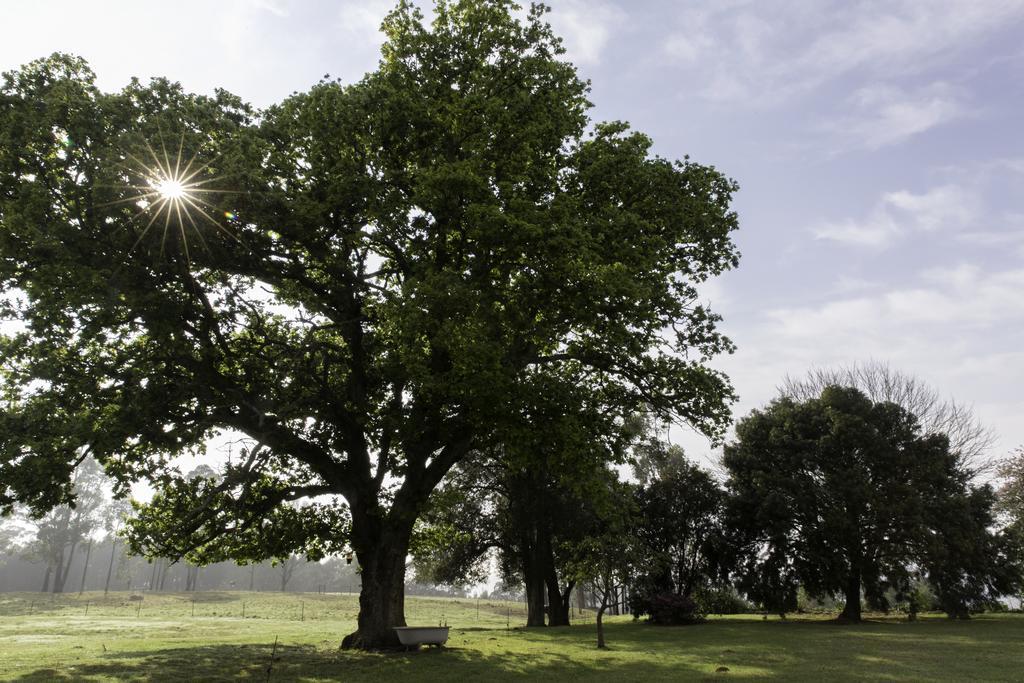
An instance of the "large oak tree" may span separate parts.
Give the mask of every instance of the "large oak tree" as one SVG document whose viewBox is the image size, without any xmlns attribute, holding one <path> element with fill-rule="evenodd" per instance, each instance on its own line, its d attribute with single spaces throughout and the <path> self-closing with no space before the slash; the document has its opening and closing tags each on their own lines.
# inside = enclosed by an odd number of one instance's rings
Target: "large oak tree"
<svg viewBox="0 0 1024 683">
<path fill-rule="evenodd" d="M 98 459 L 125 495 L 131 482 L 148 479 L 159 492 L 133 529 L 136 548 L 198 562 L 354 550 L 363 574 L 358 630 L 345 644 L 372 648 L 396 642 L 391 627 L 404 624 L 402 584 L 411 531 L 432 490 L 459 459 L 486 446 L 540 373 L 591 390 L 619 414 L 646 407 L 718 436 L 727 421 L 731 388 L 706 362 L 730 347 L 709 311 L 697 304 L 696 284 L 735 265 L 733 183 L 711 167 L 651 156 L 651 140 L 621 123 L 589 125 L 586 83 L 580 80 L 537 6 L 520 15 L 508 0 L 436 2 L 433 23 L 404 1 L 386 18 L 380 67 L 352 86 L 326 81 L 259 112 L 225 91 L 199 97 L 162 78 L 105 94 L 83 61 L 59 54 L 5 75 L 0 92 L 0 291 L 9 334 L 0 341 L 4 394 L 0 414 L 0 507 L 22 500 L 40 511 L 70 500 L 73 468 L 88 454 Z M 244 433 L 256 443 L 215 478 L 187 479 L 173 461 L 224 431 Z"/>
</svg>

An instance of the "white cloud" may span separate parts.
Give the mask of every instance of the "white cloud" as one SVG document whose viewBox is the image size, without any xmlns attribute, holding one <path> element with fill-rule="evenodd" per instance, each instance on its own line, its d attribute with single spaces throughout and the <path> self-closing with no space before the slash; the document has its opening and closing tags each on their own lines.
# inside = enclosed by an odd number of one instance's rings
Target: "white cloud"
<svg viewBox="0 0 1024 683">
<path fill-rule="evenodd" d="M 289 16 L 289 13 L 280 0 L 255 0 L 256 6 L 279 17 L 285 17 Z"/>
<path fill-rule="evenodd" d="M 833 241 L 856 246 L 878 248 L 888 246 L 899 232 L 899 228 L 894 222 L 891 216 L 883 211 L 874 214 L 864 221 L 858 221 L 850 219 L 838 222 L 830 222 L 812 231 L 816 239 Z"/>
<path fill-rule="evenodd" d="M 341 29 L 347 33 L 359 36 L 372 36 L 380 40 L 380 26 L 387 13 L 394 7 L 394 3 L 389 0 L 368 0 L 363 2 L 348 3 L 342 6 L 338 12 L 338 22 Z"/>
<path fill-rule="evenodd" d="M 822 130 L 837 135 L 837 149 L 841 151 L 853 148 L 876 149 L 901 142 L 913 136 L 962 117 L 970 113 L 965 97 L 960 90 L 942 81 L 909 91 L 891 85 L 873 85 L 862 88 L 852 94 L 847 103 L 847 113 L 822 126 Z"/>
<path fill-rule="evenodd" d="M 815 238 L 857 246 L 877 248 L 887 247 L 900 238 L 912 232 L 958 231 L 973 225 L 980 219 L 980 208 L 978 199 L 973 193 L 957 185 L 946 184 L 918 194 L 903 190 L 883 194 L 877 204 L 866 218 L 859 220 L 849 219 L 837 222 L 829 222 L 812 230 Z"/>
<path fill-rule="evenodd" d="M 771 400 L 785 375 L 801 376 L 812 367 L 835 367 L 873 359 L 890 363 L 893 367 L 917 376 L 943 393 L 973 407 L 981 420 L 995 430 L 999 439 L 991 454 L 997 457 L 1024 441 L 1024 423 L 1019 420 L 1023 403 L 1018 388 L 1024 384 L 1024 308 L 1024 269 L 990 270 L 977 263 L 964 262 L 923 270 L 904 286 L 886 287 L 885 281 L 865 282 L 859 291 L 816 303 L 801 303 L 743 315 L 734 308 L 743 306 L 743 297 L 725 297 L 723 331 L 737 343 L 738 353 L 715 360 L 714 365 L 728 374 L 741 397 L 733 412 L 737 419 Z M 695 457 L 709 452 L 705 439 L 681 429 L 672 434 Z M 841 275 L 835 286 L 820 289 L 840 290 L 846 285 Z"/>
<path fill-rule="evenodd" d="M 871 289 L 821 302 L 778 307 L 744 317 L 725 306 L 724 330 L 738 345 L 737 353 L 714 363 L 731 377 L 741 398 L 733 413 L 739 417 L 771 400 L 784 375 L 800 376 L 814 366 L 833 367 L 874 359 L 915 375 L 962 403 L 974 404 L 978 418 L 996 430 L 999 441 L 991 454 L 999 456 L 1024 440 L 1019 387 L 1024 384 L 1024 299 L 1024 269 L 990 270 L 977 263 L 961 263 L 923 270 L 906 285 L 886 288 L 882 280 Z M 708 447 L 698 438 L 679 436 L 697 455 Z"/>
<path fill-rule="evenodd" d="M 781 102 L 845 76 L 888 81 L 903 75 L 916 74 L 953 59 L 961 52 L 977 45 L 990 34 L 1024 21 L 1024 0 L 981 2 L 974 0 L 950 0 L 929 2 L 882 0 L 859 2 L 806 3 L 795 0 L 771 3 L 747 2 L 713 3 L 679 12 L 678 28 L 665 39 L 662 51 L 680 67 L 691 71 L 703 97 L 743 105 L 768 105 Z M 908 116 L 893 110 L 890 117 Z"/>
<path fill-rule="evenodd" d="M 600 63 L 603 51 L 611 37 L 614 30 L 621 29 L 627 18 L 626 13 L 614 5 L 596 0 L 563 0 L 553 7 L 549 17 L 555 32 L 563 38 L 568 58 L 577 65 L 592 65 Z"/>
<path fill-rule="evenodd" d="M 1024 259 L 1024 229 L 1017 228 L 1004 230 L 987 230 L 966 232 L 957 235 L 957 240 L 964 244 L 975 246 L 998 248 Z M 1024 216 L 1016 217 L 1014 222 L 1024 218 Z"/>
<path fill-rule="evenodd" d="M 922 272 L 916 285 L 854 298 L 834 300 L 821 305 L 774 309 L 767 312 L 775 334 L 792 339 L 801 338 L 827 344 L 831 348 L 852 351 L 869 348 L 876 341 L 876 350 L 903 348 L 909 353 L 916 342 L 928 346 L 949 341 L 932 337 L 934 327 L 946 333 L 953 329 L 958 334 L 972 334 L 989 330 L 996 332 L 1008 326 L 1018 334 L 1024 333 L 1024 298 L 1019 293 L 1024 290 L 1024 270 L 1008 270 L 990 273 L 973 264 L 961 264 L 953 267 L 928 269 Z M 900 337 L 907 341 L 898 344 Z"/>
<path fill-rule="evenodd" d="M 922 194 L 916 194 L 903 190 L 884 194 L 882 202 L 885 207 L 889 207 L 906 219 L 903 224 L 909 223 L 911 228 L 928 232 L 946 228 L 959 228 L 967 225 L 976 218 L 978 211 L 977 201 L 973 194 L 956 185 L 944 185 L 932 189 Z"/>
</svg>

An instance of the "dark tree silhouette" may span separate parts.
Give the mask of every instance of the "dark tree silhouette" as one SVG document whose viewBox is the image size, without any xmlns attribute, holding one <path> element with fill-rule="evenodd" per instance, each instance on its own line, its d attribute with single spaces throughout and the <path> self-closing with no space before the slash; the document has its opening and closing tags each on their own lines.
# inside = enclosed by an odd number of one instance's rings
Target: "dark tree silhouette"
<svg viewBox="0 0 1024 683">
<path fill-rule="evenodd" d="M 149 480 L 159 492 L 131 529 L 134 547 L 150 554 L 210 563 L 231 557 L 248 562 L 295 553 L 314 558 L 352 548 L 363 573 L 358 630 L 343 641 L 348 647 L 396 646 L 393 627 L 404 624 L 404 573 L 412 530 L 432 491 L 454 464 L 493 443 L 493 432 L 542 369 L 635 411 L 644 406 L 718 436 L 728 422 L 729 383 L 706 362 L 732 345 L 716 331 L 717 318 L 697 302 L 697 284 L 737 264 L 730 200 L 736 185 L 711 167 L 653 157 L 650 139 L 620 123 L 589 125 L 586 83 L 580 80 L 536 5 L 522 16 L 508 0 L 437 1 L 430 26 L 409 2 L 401 2 L 382 24 L 386 36 L 379 68 L 349 87 L 326 81 L 259 112 L 226 92 L 197 97 L 162 79 L 103 94 L 84 61 L 59 55 L 5 75 L 0 96 L 0 313 L 22 331 L 0 339 L 5 396 L 0 411 L 0 510 L 20 499 L 41 511 L 72 499 L 71 472 L 87 453 L 97 457 L 125 493 L 133 481 Z M 172 468 L 173 456 L 198 448 L 217 431 L 243 432 L 256 444 L 217 477 L 189 480 Z"/>
<path fill-rule="evenodd" d="M 950 551 L 956 543 L 952 529 L 965 525 L 978 532 L 970 508 L 956 503 L 964 497 L 971 498 L 970 474 L 943 434 L 923 434 L 914 415 L 891 402 L 874 402 L 856 388 L 826 387 L 819 397 L 803 401 L 784 397 L 738 422 L 736 441 L 726 446 L 723 463 L 728 472 L 733 524 L 745 534 L 750 566 L 758 578 L 752 583 L 777 587 L 794 586 L 794 578 L 814 597 L 840 592 L 847 600 L 841 618 L 855 622 L 861 620 L 861 591 L 872 606 L 885 607 L 884 593 L 890 587 L 904 590 L 909 583 L 908 569 L 912 563 L 927 565 L 939 552 L 936 547 Z M 963 561 L 951 560 L 950 569 L 971 573 Z M 980 547 L 972 557 L 987 556 Z"/>
</svg>

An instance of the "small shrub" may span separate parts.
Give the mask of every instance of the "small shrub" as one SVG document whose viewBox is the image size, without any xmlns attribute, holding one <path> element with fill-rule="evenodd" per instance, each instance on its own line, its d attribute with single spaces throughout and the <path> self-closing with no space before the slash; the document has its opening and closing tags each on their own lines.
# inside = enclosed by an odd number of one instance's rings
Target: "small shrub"
<svg viewBox="0 0 1024 683">
<path fill-rule="evenodd" d="M 655 624 L 662 625 L 677 625 L 698 623 L 704 620 L 705 615 L 697 601 L 690 597 L 672 593 L 660 593 L 652 597 L 650 607 L 650 621 Z"/>
<path fill-rule="evenodd" d="M 703 614 L 745 614 L 755 611 L 753 605 L 730 589 L 710 589 L 704 588 L 695 592 L 695 598 Z"/>
<path fill-rule="evenodd" d="M 802 586 L 797 589 L 796 598 L 795 609 L 796 613 L 825 614 L 837 611 L 841 609 L 841 605 L 834 599 L 828 596 L 811 597 Z"/>
</svg>

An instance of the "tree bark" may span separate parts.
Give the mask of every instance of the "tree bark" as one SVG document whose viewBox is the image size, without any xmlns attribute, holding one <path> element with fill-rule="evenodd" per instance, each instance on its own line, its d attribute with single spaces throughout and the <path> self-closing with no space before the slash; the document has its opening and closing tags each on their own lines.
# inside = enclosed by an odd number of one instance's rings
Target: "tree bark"
<svg viewBox="0 0 1024 683">
<path fill-rule="evenodd" d="M 536 533 L 529 533 L 535 529 L 522 534 L 519 549 L 523 572 L 527 610 L 527 627 L 545 627 L 545 574 L 536 539 Z"/>
<path fill-rule="evenodd" d="M 547 580 L 549 624 L 551 626 L 569 626 L 571 622 L 571 592 L 575 582 L 570 582 L 564 591 L 559 590 L 561 589 L 556 577 L 553 582 Z"/>
<path fill-rule="evenodd" d="M 860 594 L 861 590 L 861 577 L 859 567 L 851 567 L 850 573 L 847 579 L 847 584 L 845 592 L 846 598 L 846 604 L 840 616 L 840 620 L 858 624 L 862 618 Z"/>
<path fill-rule="evenodd" d="M 399 520 L 378 520 L 353 512 L 353 547 L 360 566 L 362 581 L 359 599 L 358 629 L 342 639 L 341 648 L 370 650 L 395 649 L 401 646 L 393 627 L 407 626 L 404 615 L 404 591 L 406 560 L 415 515 L 401 515 Z M 397 512 L 393 507 L 392 516 Z"/>
<path fill-rule="evenodd" d="M 48 592 L 49 588 L 52 571 L 52 565 L 48 564 L 45 572 L 43 585 L 40 592 Z"/>
<path fill-rule="evenodd" d="M 545 591 L 543 581 L 533 571 L 525 579 L 525 585 L 527 608 L 527 627 L 542 627 L 546 625 L 545 620 Z"/>
<path fill-rule="evenodd" d="M 603 621 L 603 616 L 608 604 L 609 586 L 605 585 L 602 591 L 601 603 L 596 615 L 597 637 L 597 649 L 607 649 L 604 636 Z"/>
<path fill-rule="evenodd" d="M 568 598 L 561 593 L 551 536 L 551 530 L 546 517 L 538 520 L 536 553 L 537 551 L 538 561 L 543 568 L 544 574 L 544 582 L 547 588 L 548 616 L 548 625 L 553 626 L 566 626 L 570 625 Z"/>
</svg>

